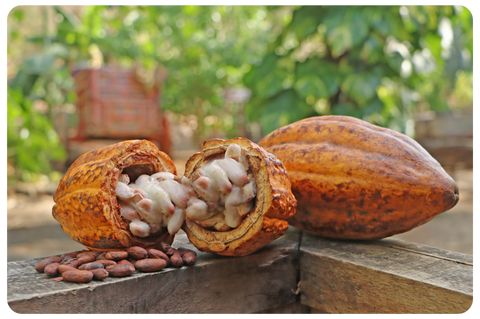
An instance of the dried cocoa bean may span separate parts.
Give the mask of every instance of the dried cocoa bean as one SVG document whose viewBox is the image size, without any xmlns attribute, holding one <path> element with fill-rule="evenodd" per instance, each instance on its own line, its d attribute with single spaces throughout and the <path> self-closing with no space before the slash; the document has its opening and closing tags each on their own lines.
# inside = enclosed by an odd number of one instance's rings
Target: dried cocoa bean
<svg viewBox="0 0 480 319">
<path fill-rule="evenodd" d="M 123 277 L 132 275 L 135 271 L 135 267 L 133 265 L 129 264 L 119 264 L 114 266 L 109 270 L 107 270 L 109 274 L 109 276 L 116 277 Z"/>
<path fill-rule="evenodd" d="M 62 258 L 62 263 L 66 261 L 74 258 L 74 257 L 67 255 L 63 257 Z"/>
<path fill-rule="evenodd" d="M 58 268 L 60 264 L 55 262 L 56 263 L 51 263 L 44 267 L 44 273 L 48 275 L 50 277 L 56 277 L 58 274 Z"/>
<path fill-rule="evenodd" d="M 58 272 L 61 274 L 62 274 L 67 271 L 73 270 L 77 270 L 77 268 L 72 267 L 72 266 L 60 264 L 58 268 Z"/>
<path fill-rule="evenodd" d="M 111 252 L 107 252 L 105 255 L 106 258 L 110 260 L 118 261 L 119 260 L 126 259 L 130 256 L 129 255 L 127 251 L 113 251 Z"/>
<path fill-rule="evenodd" d="M 177 249 L 178 250 L 180 254 L 185 265 L 190 266 L 194 265 L 196 261 L 196 252 L 192 250 L 181 247 Z"/>
<path fill-rule="evenodd" d="M 106 252 L 102 252 L 99 256 L 96 257 L 97 261 L 100 260 L 107 260 L 106 256 L 105 258 Z"/>
<path fill-rule="evenodd" d="M 78 256 L 78 254 L 82 253 L 82 251 L 72 251 L 74 252 L 65 253 L 61 255 L 62 259 L 65 259 L 65 257 L 70 256 L 68 257 L 74 258 Z"/>
<path fill-rule="evenodd" d="M 137 260 L 143 259 L 147 258 L 148 254 L 147 250 L 141 247 L 137 246 L 134 246 L 129 248 L 128 247 L 127 251 L 131 257 Z"/>
<path fill-rule="evenodd" d="M 163 269 L 167 266 L 167 262 L 163 259 L 154 259 L 148 258 L 150 259 L 146 259 L 138 260 L 135 264 L 135 268 L 140 271 L 143 272 L 154 272 L 159 271 Z"/>
<path fill-rule="evenodd" d="M 104 268 L 109 272 L 110 272 L 112 268 L 118 265 L 117 263 L 115 264 L 109 265 Z"/>
<path fill-rule="evenodd" d="M 92 253 L 97 257 L 103 253 L 103 251 L 91 250 L 93 251 L 89 251 Z"/>
<path fill-rule="evenodd" d="M 167 267 L 170 263 L 170 258 L 163 252 L 159 250 L 153 248 L 148 250 L 148 256 L 151 258 L 158 259 L 162 259 L 166 261 L 167 263 Z"/>
<path fill-rule="evenodd" d="M 91 270 L 89 271 L 93 273 L 93 279 L 96 280 L 103 280 L 108 277 L 109 274 L 107 270 L 102 268 L 98 268 L 98 269 Z"/>
<path fill-rule="evenodd" d="M 116 265 L 118 263 L 112 260 L 106 260 L 108 259 L 102 260 L 98 260 L 98 258 L 95 262 L 101 263 L 104 267 L 105 269 L 108 266 L 112 265 Z"/>
<path fill-rule="evenodd" d="M 39 262 L 35 267 L 35 270 L 40 273 L 43 273 L 46 266 L 51 263 L 60 263 L 62 260 L 62 258 L 57 256 L 51 256 L 53 257 L 48 257 Z"/>
<path fill-rule="evenodd" d="M 105 268 L 103 264 L 98 262 L 92 262 L 84 264 L 83 264 L 78 267 L 78 269 L 83 270 L 92 270 L 100 268 Z"/>
<path fill-rule="evenodd" d="M 171 265 L 176 268 L 182 267 L 184 263 L 181 255 L 179 251 L 175 249 L 173 249 L 173 253 L 170 257 Z"/>
<path fill-rule="evenodd" d="M 66 271 L 62 274 L 62 278 L 66 281 L 70 282 L 85 283 L 90 282 L 93 278 L 94 274 L 92 272 L 84 270 L 80 270 L 76 269 L 77 270 L 72 270 Z"/>
<path fill-rule="evenodd" d="M 96 256 L 92 254 L 85 254 L 78 258 L 78 263 L 77 267 L 83 264 L 89 263 L 94 261 L 96 260 Z"/>
<path fill-rule="evenodd" d="M 66 260 L 60 263 L 62 265 L 70 266 L 71 267 L 76 268 L 80 265 L 79 264 L 78 258 L 71 258 L 73 259 Z"/>
<path fill-rule="evenodd" d="M 77 255 L 76 257 L 79 258 L 86 255 L 94 255 L 95 257 L 95 258 L 103 252 L 97 251 L 85 251 L 87 252 L 82 252 Z"/>
<path fill-rule="evenodd" d="M 118 260 L 118 264 L 129 264 L 133 266 L 134 266 L 134 262 L 132 262 L 126 259 L 124 259 L 119 261 Z"/>
<path fill-rule="evenodd" d="M 168 243 L 162 242 L 158 245 L 159 250 L 160 250 L 166 254 L 167 256 L 171 256 L 173 253 L 173 249 Z"/>
</svg>

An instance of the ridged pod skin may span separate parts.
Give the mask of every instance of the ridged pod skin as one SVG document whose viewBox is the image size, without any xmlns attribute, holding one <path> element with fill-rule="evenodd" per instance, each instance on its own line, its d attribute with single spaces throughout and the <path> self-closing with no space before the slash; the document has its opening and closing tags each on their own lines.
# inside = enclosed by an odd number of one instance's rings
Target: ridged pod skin
<svg viewBox="0 0 480 319">
<path fill-rule="evenodd" d="M 142 174 L 153 174 L 157 172 L 169 172 L 176 175 L 176 169 L 172 160 L 152 143 L 146 140 L 129 140 L 97 149 L 82 155 L 72 164 L 60 182 L 53 198 L 55 203 L 52 213 L 54 218 L 61 224 L 64 231 L 72 238 L 92 250 L 105 250 L 124 249 L 131 246 L 154 247 L 160 242 L 172 243 L 174 237 L 167 232 L 166 228 L 162 228 L 157 232 L 145 238 L 133 236 L 129 230 L 128 223 L 120 214 L 120 207 L 117 201 L 115 191 L 119 175 L 126 172 L 132 181 Z"/>
<path fill-rule="evenodd" d="M 280 128 L 266 136 L 258 143 L 269 152 L 276 155 L 286 167 L 292 183 L 292 189 L 298 204 L 296 215 L 289 219 L 289 224 L 306 231 L 323 237 L 343 239 L 377 239 L 408 231 L 429 221 L 439 214 L 452 208 L 459 201 L 458 188 L 455 182 L 432 156 L 415 141 L 407 136 L 392 130 L 376 126 L 355 118 L 344 116 L 322 116 L 308 118 Z"/>
<path fill-rule="evenodd" d="M 186 162 L 185 176 L 192 181 L 197 169 L 203 166 L 209 159 L 223 156 L 230 144 L 234 143 L 240 146 L 245 156 L 256 181 L 257 189 L 256 204 L 252 210 L 237 228 L 227 231 L 213 231 L 205 229 L 187 218 L 183 227 L 191 243 L 196 246 L 199 250 L 229 256 L 242 256 L 251 254 L 284 234 L 288 227 L 287 219 L 295 215 L 296 201 L 291 191 L 291 184 L 286 170 L 281 161 L 277 159 L 274 155 L 270 154 L 256 144 L 244 138 L 238 138 L 230 140 L 214 139 L 206 141 L 202 146 L 202 151 L 195 154 Z"/>
</svg>

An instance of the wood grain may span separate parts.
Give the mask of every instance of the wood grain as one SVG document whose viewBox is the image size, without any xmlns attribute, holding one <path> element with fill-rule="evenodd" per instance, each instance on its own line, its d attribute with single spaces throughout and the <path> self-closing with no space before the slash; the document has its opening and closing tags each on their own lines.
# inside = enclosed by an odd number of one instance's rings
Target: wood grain
<svg viewBox="0 0 480 319">
<path fill-rule="evenodd" d="M 37 273 L 34 268 L 39 259 L 8 263 L 7 290 L 7 301 L 12 310 L 19 313 L 462 313 L 470 308 L 473 298 L 473 260 L 472 256 L 392 239 L 372 241 L 347 241 L 323 239 L 289 227 L 287 234 L 253 254 L 245 257 L 224 257 L 198 251 L 188 241 L 185 235 L 177 236 L 173 247 L 183 246 L 197 251 L 198 256 L 196 266 L 178 268 L 167 268 L 157 273 L 138 273 L 126 278 L 108 278 L 104 281 L 81 284 L 54 282 L 44 274 Z"/>
<path fill-rule="evenodd" d="M 185 235 L 177 236 L 173 247 L 183 246 L 197 251 L 197 265 L 177 269 L 167 268 L 157 273 L 136 273 L 132 276 L 123 278 L 108 278 L 102 282 L 92 282 L 84 284 L 76 284 L 61 282 L 53 282 L 46 275 L 35 273 L 34 266 L 40 259 L 8 263 L 8 280 L 7 299 L 12 310 L 19 313 L 247 313 L 256 312 L 296 302 L 297 298 L 295 294 L 298 270 L 298 251 L 300 231 L 292 228 L 281 238 L 253 254 L 245 257 L 224 257 L 200 252 L 188 243 Z"/>
<path fill-rule="evenodd" d="M 398 240 L 388 239 L 367 242 L 330 240 L 322 239 L 304 232 L 300 249 L 301 303 L 328 313 L 462 313 L 470 308 L 473 298 L 473 264 L 471 256 L 437 249 L 422 245 L 406 243 Z"/>
</svg>

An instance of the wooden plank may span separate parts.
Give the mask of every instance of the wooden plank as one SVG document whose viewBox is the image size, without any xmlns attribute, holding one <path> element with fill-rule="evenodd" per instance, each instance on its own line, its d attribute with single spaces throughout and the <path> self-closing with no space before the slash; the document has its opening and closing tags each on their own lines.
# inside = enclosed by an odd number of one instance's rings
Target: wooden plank
<svg viewBox="0 0 480 319">
<path fill-rule="evenodd" d="M 355 241 L 340 241 L 324 239 L 305 233 L 303 233 L 300 249 L 300 268 L 301 302 L 310 307 L 329 313 L 462 313 L 470 308 L 473 298 L 473 264 L 471 256 L 437 249 L 426 246 L 406 243 L 399 240 L 388 239 L 367 242 Z"/>
<path fill-rule="evenodd" d="M 295 294 L 298 281 L 298 248 L 301 232 L 291 227 L 286 235 L 250 256 L 233 258 L 198 252 L 197 265 L 177 269 L 169 268 L 157 273 L 136 273 L 132 276 L 124 278 L 108 278 L 104 281 L 81 284 L 61 282 L 53 282 L 46 275 L 36 273 L 34 267 L 40 259 L 8 263 L 7 295 L 8 303 L 12 310 L 19 313 L 252 313 L 296 302 L 297 298 Z M 174 247 L 182 246 L 193 248 L 184 235 L 175 237 Z"/>
<path fill-rule="evenodd" d="M 308 307 L 309 306 L 304 305 L 298 300 L 297 302 L 284 305 L 277 307 L 264 310 L 256 313 L 258 314 L 308 314 L 312 313 L 312 308 Z"/>
</svg>

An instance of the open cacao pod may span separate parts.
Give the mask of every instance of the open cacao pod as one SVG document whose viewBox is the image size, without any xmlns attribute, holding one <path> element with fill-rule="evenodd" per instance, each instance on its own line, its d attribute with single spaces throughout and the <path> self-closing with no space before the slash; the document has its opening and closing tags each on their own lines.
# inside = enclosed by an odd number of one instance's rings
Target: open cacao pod
<svg viewBox="0 0 480 319">
<path fill-rule="evenodd" d="M 145 140 L 132 140 L 106 146 L 80 156 L 70 167 L 60 182 L 54 196 L 53 217 L 61 224 L 64 231 L 73 239 L 90 249 L 99 250 L 123 249 L 131 246 L 154 247 L 161 242 L 172 243 L 174 238 L 168 233 L 164 227 L 147 238 L 141 238 L 133 235 L 129 230 L 129 224 L 127 220 L 121 217 L 119 204 L 116 198 L 116 188 L 120 174 L 128 174 L 131 180 L 135 180 L 142 174 L 153 174 L 157 172 L 168 172 L 176 175 L 176 169 L 172 160 L 152 143 Z"/>
<path fill-rule="evenodd" d="M 101 250 L 123 249 L 135 245 L 147 248 L 158 246 L 161 242 L 172 243 L 175 234 L 182 226 L 192 243 L 200 250 L 225 255 L 237 256 L 250 254 L 284 234 L 288 227 L 287 219 L 295 213 L 296 201 L 291 191 L 290 181 L 283 165 L 278 159 L 250 141 L 240 138 L 228 141 L 213 139 L 204 143 L 202 152 L 196 153 L 187 161 L 185 177 L 178 177 L 172 160 L 152 143 L 144 140 L 127 141 L 101 148 L 83 155 L 74 162 L 60 182 L 54 197 L 53 215 L 68 235 L 90 249 Z"/>
<path fill-rule="evenodd" d="M 190 219 L 188 215 L 183 228 L 192 244 L 202 251 L 231 256 L 241 256 L 251 254 L 268 243 L 278 238 L 286 232 L 288 225 L 286 219 L 293 216 L 296 210 L 296 200 L 292 194 L 290 181 L 285 168 L 280 160 L 254 143 L 244 138 L 238 138 L 230 140 L 214 139 L 206 141 L 202 146 L 202 151 L 193 155 L 186 164 L 185 177 L 194 183 L 203 175 L 202 170 L 210 163 L 216 159 L 227 157 L 232 146 L 239 145 L 237 157 L 243 160 L 249 177 L 245 184 L 256 183 L 256 196 L 252 201 L 253 206 L 248 214 L 240 221 L 229 229 L 218 231 L 224 226 L 221 222 L 216 224 L 208 224 Z M 228 224 L 227 208 L 229 197 L 225 201 L 225 218 Z M 233 188 L 232 195 L 235 191 L 235 182 Z"/>
<path fill-rule="evenodd" d="M 286 167 L 292 183 L 292 190 L 298 202 L 297 214 L 288 220 L 290 224 L 301 229 L 324 237 L 344 239 L 377 239 L 408 231 L 429 221 L 439 214 L 455 206 L 459 197 L 457 185 L 436 160 L 414 140 L 402 134 L 389 129 L 379 127 L 355 118 L 343 116 L 322 116 L 305 119 L 277 129 L 260 141 L 259 145 L 278 157 Z"/>
</svg>

